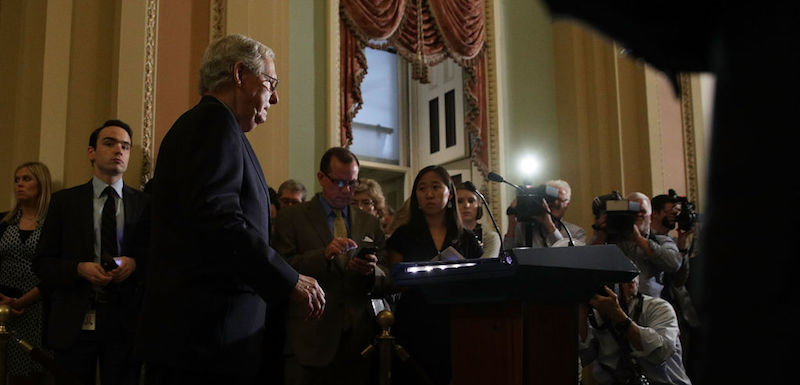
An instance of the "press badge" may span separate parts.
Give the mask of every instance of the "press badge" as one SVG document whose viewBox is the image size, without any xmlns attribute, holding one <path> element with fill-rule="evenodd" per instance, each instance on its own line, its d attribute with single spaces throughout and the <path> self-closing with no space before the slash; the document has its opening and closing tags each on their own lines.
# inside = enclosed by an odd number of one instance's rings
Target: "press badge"
<svg viewBox="0 0 800 385">
<path fill-rule="evenodd" d="M 94 331 L 96 328 L 96 311 L 94 310 L 89 310 L 85 315 L 85 317 L 82 326 L 82 330 Z"/>
</svg>

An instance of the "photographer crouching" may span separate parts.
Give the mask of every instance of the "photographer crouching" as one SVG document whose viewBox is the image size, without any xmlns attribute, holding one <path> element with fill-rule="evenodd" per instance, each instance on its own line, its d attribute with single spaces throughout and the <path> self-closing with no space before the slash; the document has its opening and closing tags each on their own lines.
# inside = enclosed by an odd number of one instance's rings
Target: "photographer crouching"
<svg viewBox="0 0 800 385">
<path fill-rule="evenodd" d="M 589 302 L 589 306 L 582 304 L 579 314 L 579 349 L 581 360 L 585 365 L 594 362 L 592 373 L 598 384 L 686 384 L 691 384 L 683 365 L 681 356 L 682 352 L 677 319 L 674 310 L 665 300 L 644 295 L 638 291 L 638 277 L 631 282 L 620 284 L 619 294 L 605 285 Z"/>
<path fill-rule="evenodd" d="M 651 229 L 651 216 L 652 212 L 649 197 L 639 192 L 631 193 L 623 201 L 618 192 L 595 198 L 593 205 L 596 221 L 592 227 L 595 231 L 590 244 L 616 244 L 631 261 L 636 265 L 640 272 L 640 292 L 655 297 L 661 297 L 661 293 L 664 287 L 664 273 L 674 273 L 681 267 L 682 257 L 674 240 L 668 235 L 655 234 Z"/>
</svg>

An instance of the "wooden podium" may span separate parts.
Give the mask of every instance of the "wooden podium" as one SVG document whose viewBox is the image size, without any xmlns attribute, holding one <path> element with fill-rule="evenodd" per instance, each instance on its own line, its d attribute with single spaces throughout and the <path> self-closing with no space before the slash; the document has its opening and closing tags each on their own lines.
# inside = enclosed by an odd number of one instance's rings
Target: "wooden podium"
<svg viewBox="0 0 800 385">
<path fill-rule="evenodd" d="M 520 248 L 512 250 L 509 259 L 464 260 L 447 262 L 402 263 L 393 267 L 392 275 L 397 285 L 415 287 L 423 292 L 430 303 L 450 304 L 452 343 L 453 385 L 482 384 L 515 384 L 577 385 L 579 371 L 577 351 L 577 311 L 579 303 L 585 303 L 605 283 L 630 281 L 639 271 L 615 245 L 589 246 L 550 248 Z"/>
</svg>

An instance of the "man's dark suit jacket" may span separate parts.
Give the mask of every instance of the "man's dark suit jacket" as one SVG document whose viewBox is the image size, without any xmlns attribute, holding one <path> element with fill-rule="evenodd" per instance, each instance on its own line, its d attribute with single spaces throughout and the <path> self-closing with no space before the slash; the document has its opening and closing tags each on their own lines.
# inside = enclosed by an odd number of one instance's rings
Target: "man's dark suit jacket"
<svg viewBox="0 0 800 385">
<path fill-rule="evenodd" d="M 371 343 L 375 335 L 375 323 L 369 303 L 370 295 L 386 289 L 387 275 L 380 264 L 374 275 L 366 276 L 346 268 L 351 253 L 342 255 L 329 261 L 324 255 L 325 247 L 334 240 L 318 194 L 309 201 L 279 211 L 276 221 L 274 246 L 299 272 L 316 278 L 326 294 L 326 303 L 324 315 L 319 320 L 307 321 L 301 307 L 296 304 L 289 306 L 286 322 L 286 353 L 295 355 L 298 362 L 306 366 L 326 366 L 332 362 L 341 344 L 365 347 Z M 382 253 L 385 246 L 385 237 L 378 219 L 354 206 L 350 206 L 349 227 L 350 238 L 360 245 L 377 246 Z M 351 340 L 342 342 L 343 337 Z"/>
<path fill-rule="evenodd" d="M 88 183 L 59 191 L 53 194 L 41 235 L 37 254 L 33 262 L 33 269 L 41 281 L 39 287 L 46 301 L 45 331 L 44 336 L 46 345 L 55 349 L 65 349 L 74 343 L 80 332 L 85 315 L 90 306 L 91 283 L 77 274 L 77 265 L 81 262 L 93 262 L 95 258 L 95 240 L 93 210 L 93 187 L 91 179 Z M 126 337 L 132 340 L 136 327 L 136 318 L 141 298 L 141 269 L 145 262 L 145 252 L 146 234 L 142 234 L 143 223 L 142 218 L 147 206 L 147 198 L 142 192 L 125 185 L 123 189 L 124 218 L 125 222 L 120 254 L 135 259 L 137 263 L 137 270 L 123 282 L 109 284 L 118 288 L 119 294 L 117 318 L 127 323 L 123 330 L 131 332 Z"/>
<path fill-rule="evenodd" d="M 136 349 L 145 361 L 192 371 L 252 375 L 259 367 L 268 301 L 284 301 L 297 281 L 299 275 L 269 245 L 270 228 L 268 188 L 259 163 L 248 141 L 230 110 L 214 97 L 204 96 L 200 103 L 179 118 L 162 141 L 152 184 L 153 203 L 152 220 L 152 259 L 148 266 L 145 297 Z"/>
</svg>

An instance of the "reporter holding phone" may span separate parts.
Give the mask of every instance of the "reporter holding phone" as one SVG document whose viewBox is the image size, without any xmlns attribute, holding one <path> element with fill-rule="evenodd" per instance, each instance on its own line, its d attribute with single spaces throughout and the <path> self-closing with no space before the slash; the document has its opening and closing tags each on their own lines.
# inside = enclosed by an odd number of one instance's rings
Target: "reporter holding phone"
<svg viewBox="0 0 800 385">
<path fill-rule="evenodd" d="M 351 204 L 354 188 L 358 183 L 359 163 L 357 157 L 345 148 L 333 147 L 322 156 L 317 178 L 323 190 L 309 201 L 280 210 L 275 226 L 276 234 L 273 246 L 300 273 L 316 278 L 326 294 L 326 310 L 319 320 L 307 320 L 297 306 L 290 303 L 285 320 L 286 332 L 284 374 L 286 384 L 370 384 L 370 362 L 360 355 L 361 350 L 371 343 L 378 331 L 369 305 L 371 297 L 379 295 L 386 287 L 387 272 L 379 261 L 380 252 L 384 247 L 384 236 L 379 219 Z"/>
</svg>

